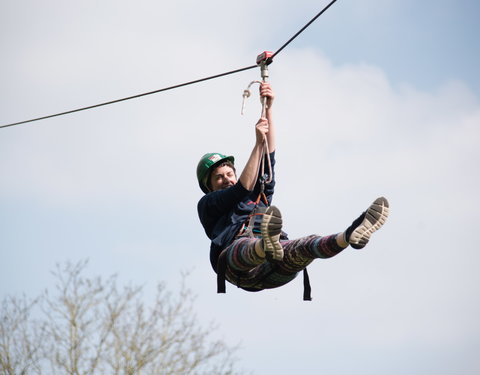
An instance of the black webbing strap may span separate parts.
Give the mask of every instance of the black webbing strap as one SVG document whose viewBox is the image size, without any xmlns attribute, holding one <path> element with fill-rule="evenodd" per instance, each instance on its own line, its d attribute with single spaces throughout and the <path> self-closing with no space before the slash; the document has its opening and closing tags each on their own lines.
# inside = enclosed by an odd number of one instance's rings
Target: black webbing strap
<svg viewBox="0 0 480 375">
<path fill-rule="evenodd" d="M 303 281 L 304 285 L 304 289 L 303 300 L 306 301 L 310 301 L 312 300 L 311 293 L 311 288 L 307 269 L 306 267 L 303 271 L 303 275 L 304 279 Z"/>
<path fill-rule="evenodd" d="M 226 250 L 223 250 L 220 255 L 217 262 L 217 293 L 226 293 L 226 275 L 225 277 L 227 264 L 226 255 Z"/>
</svg>

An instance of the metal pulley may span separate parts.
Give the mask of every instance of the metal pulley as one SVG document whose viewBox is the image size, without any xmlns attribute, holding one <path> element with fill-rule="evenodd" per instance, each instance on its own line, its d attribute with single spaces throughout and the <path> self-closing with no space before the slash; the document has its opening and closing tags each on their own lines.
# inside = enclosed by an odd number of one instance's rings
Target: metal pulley
<svg viewBox="0 0 480 375">
<path fill-rule="evenodd" d="M 262 82 L 257 80 L 250 82 L 250 83 L 243 93 L 243 97 L 241 114 L 243 115 L 244 113 L 246 99 L 252 95 L 250 89 L 252 85 L 256 83 L 260 84 L 263 82 L 268 82 L 269 75 L 268 66 L 272 61 L 273 56 L 273 52 L 269 51 L 265 51 L 258 55 L 255 63 L 260 67 Z M 266 109 L 266 98 L 261 98 L 262 106 L 262 117 L 265 117 Z"/>
</svg>

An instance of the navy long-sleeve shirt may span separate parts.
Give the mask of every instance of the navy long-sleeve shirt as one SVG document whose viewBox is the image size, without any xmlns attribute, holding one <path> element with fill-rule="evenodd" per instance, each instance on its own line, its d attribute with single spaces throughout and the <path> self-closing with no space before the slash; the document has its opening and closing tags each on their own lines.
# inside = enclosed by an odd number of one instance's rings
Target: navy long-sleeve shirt
<svg viewBox="0 0 480 375">
<path fill-rule="evenodd" d="M 207 235 L 211 241 L 210 254 L 210 259 L 213 269 L 217 272 L 217 261 L 221 251 L 231 243 L 239 232 L 253 210 L 255 206 L 255 202 L 260 194 L 260 184 L 258 181 L 252 191 L 245 189 L 239 181 L 234 186 L 206 194 L 199 201 L 197 207 L 199 218 Z M 265 185 L 264 191 L 268 202 L 270 205 L 274 191 L 275 181 L 274 176 L 275 152 L 271 152 L 270 157 L 272 172 L 272 181 Z M 265 203 L 261 200 L 257 207 L 265 207 Z"/>
</svg>

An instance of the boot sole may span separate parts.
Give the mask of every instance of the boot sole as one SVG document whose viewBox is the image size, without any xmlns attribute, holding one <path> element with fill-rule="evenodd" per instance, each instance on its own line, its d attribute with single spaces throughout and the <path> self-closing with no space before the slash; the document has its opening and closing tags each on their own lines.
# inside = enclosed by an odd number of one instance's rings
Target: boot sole
<svg viewBox="0 0 480 375">
<path fill-rule="evenodd" d="M 362 222 L 350 235 L 349 242 L 352 247 L 356 249 L 362 249 L 369 241 L 372 234 L 383 226 L 389 214 L 389 204 L 386 198 L 382 197 L 376 199 L 368 209 Z"/>
<path fill-rule="evenodd" d="M 279 209 L 275 206 L 269 206 L 263 215 L 261 226 L 261 232 L 263 240 L 265 253 L 268 260 L 282 260 L 284 255 L 283 248 L 280 243 L 279 239 L 281 233 L 283 220 Z"/>
</svg>

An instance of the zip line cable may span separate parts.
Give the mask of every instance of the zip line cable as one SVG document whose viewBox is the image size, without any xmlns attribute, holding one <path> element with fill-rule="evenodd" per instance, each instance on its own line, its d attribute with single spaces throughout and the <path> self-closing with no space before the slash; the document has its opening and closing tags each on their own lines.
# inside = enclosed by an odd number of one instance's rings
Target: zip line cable
<svg viewBox="0 0 480 375">
<path fill-rule="evenodd" d="M 153 91 L 135 95 L 98 104 L 80 108 L 46 116 L 4 125 L 1 125 L 0 128 L 3 128 L 27 123 L 46 119 L 60 116 L 73 113 L 95 108 L 112 104 L 133 99 L 161 92 L 170 90 L 189 85 L 213 79 L 247 70 L 257 68 L 257 65 L 254 65 L 247 67 L 220 74 L 176 85 L 160 89 Z"/>
<path fill-rule="evenodd" d="M 127 97 L 109 101 L 89 106 L 79 108 L 67 111 L 45 116 L 31 119 L 8 124 L 0 125 L 0 129 L 37 121 L 51 118 L 100 107 L 146 96 L 178 88 L 229 75 L 252 69 L 257 67 L 257 65 L 252 65 L 246 67 L 215 75 L 191 81 L 160 89 Z M 274 53 L 270 59 L 270 61 L 286 47 L 319 17 L 338 0 L 333 0 L 313 18 Z"/>
<path fill-rule="evenodd" d="M 333 0 L 324 8 L 313 18 L 302 28 L 293 36 L 281 47 L 273 54 L 272 59 L 279 53 L 287 46 L 299 35 L 308 27 L 328 9 L 332 5 L 338 0 Z"/>
</svg>

